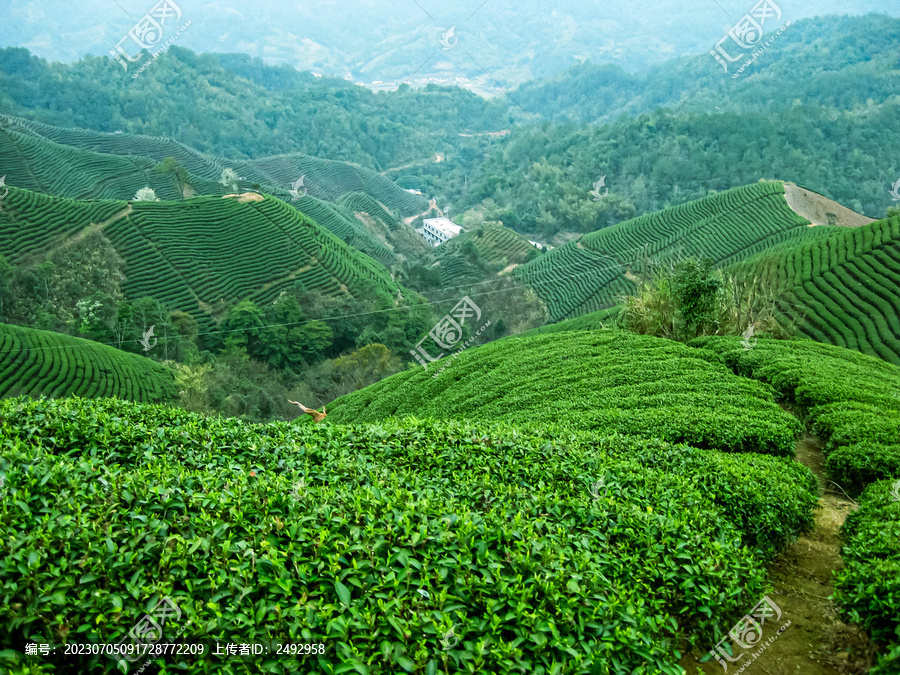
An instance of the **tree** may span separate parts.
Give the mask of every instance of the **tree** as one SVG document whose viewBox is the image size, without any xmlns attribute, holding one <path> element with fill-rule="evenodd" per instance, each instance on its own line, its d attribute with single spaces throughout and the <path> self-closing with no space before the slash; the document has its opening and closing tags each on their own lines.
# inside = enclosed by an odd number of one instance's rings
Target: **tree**
<svg viewBox="0 0 900 675">
<path fill-rule="evenodd" d="M 171 175 L 177 186 L 183 198 L 190 179 L 190 173 L 173 157 L 167 157 L 155 168 L 158 173 Z"/>
<path fill-rule="evenodd" d="M 230 168 L 223 169 L 220 179 L 220 182 L 225 188 L 231 192 L 237 192 L 239 178 L 234 170 Z"/>
<path fill-rule="evenodd" d="M 249 300 L 245 300 L 229 310 L 225 320 L 220 324 L 220 328 L 223 332 L 226 347 L 240 347 L 245 348 L 248 354 L 258 354 L 258 341 L 265 322 L 263 314 L 258 308 L 255 303 Z"/>
<path fill-rule="evenodd" d="M 134 201 L 160 201 L 157 197 L 155 192 L 151 187 L 145 187 L 138 190 L 134 198 Z"/>
<path fill-rule="evenodd" d="M 175 357 L 178 361 L 185 362 L 192 355 L 196 355 L 197 351 L 196 341 L 198 336 L 198 325 L 196 320 L 189 314 L 179 310 L 171 312 L 170 321 L 173 331 L 177 337 L 175 348 Z"/>
<path fill-rule="evenodd" d="M 4 256 L 0 253 L 0 321 L 5 321 L 4 305 L 12 299 L 13 280 L 16 276 L 17 272 L 17 268 L 9 263 Z"/>
</svg>

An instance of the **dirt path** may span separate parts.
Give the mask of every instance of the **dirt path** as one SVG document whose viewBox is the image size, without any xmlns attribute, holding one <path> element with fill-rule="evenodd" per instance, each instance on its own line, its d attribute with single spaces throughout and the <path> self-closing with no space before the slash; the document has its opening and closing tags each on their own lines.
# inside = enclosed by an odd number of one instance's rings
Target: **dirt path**
<svg viewBox="0 0 900 675">
<path fill-rule="evenodd" d="M 421 216 L 425 216 L 429 214 L 433 209 L 437 209 L 437 205 L 434 199 L 429 204 L 429 208 L 425 211 L 421 213 L 407 218 L 403 218 L 403 223 L 407 225 L 411 225 L 415 219 Z"/>
<path fill-rule="evenodd" d="M 773 590 L 768 595 L 783 613 L 779 625 L 791 621 L 787 629 L 744 669 L 743 673 L 749 675 L 860 675 L 866 671 L 867 638 L 855 628 L 842 623 L 833 604 L 827 597 L 833 592 L 832 571 L 841 567 L 839 530 L 847 514 L 854 506 L 846 497 L 827 488 L 820 440 L 807 435 L 796 444 L 796 460 L 810 468 L 817 477 L 821 495 L 813 529 L 796 541 L 778 556 L 768 570 Z M 710 644 L 699 646 L 693 655 L 686 656 L 681 662 L 688 674 L 722 675 L 726 672 L 714 658 L 702 665 L 696 661 L 714 647 Z M 728 673 L 735 673 L 749 657 L 729 665 Z M 763 642 L 776 633 L 763 626 Z M 738 651 L 734 654 L 750 654 L 757 650 Z"/>
</svg>

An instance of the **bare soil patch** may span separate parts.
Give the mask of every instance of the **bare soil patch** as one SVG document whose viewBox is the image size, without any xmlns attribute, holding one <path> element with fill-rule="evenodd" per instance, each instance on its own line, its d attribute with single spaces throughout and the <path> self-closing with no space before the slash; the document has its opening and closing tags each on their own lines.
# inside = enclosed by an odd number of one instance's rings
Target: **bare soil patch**
<svg viewBox="0 0 900 675">
<path fill-rule="evenodd" d="M 827 225 L 846 227 L 858 227 L 875 221 L 852 210 L 819 194 L 798 186 L 792 183 L 785 182 L 785 198 L 791 209 L 804 218 L 810 221 L 812 226 Z"/>
</svg>

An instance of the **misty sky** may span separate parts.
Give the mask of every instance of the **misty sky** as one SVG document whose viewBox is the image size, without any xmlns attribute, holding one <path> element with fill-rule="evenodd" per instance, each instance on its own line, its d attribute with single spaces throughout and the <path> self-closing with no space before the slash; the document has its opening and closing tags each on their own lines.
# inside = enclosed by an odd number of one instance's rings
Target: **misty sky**
<svg viewBox="0 0 900 675">
<path fill-rule="evenodd" d="M 189 24 L 174 43 L 199 52 L 240 52 L 264 59 L 269 64 L 287 63 L 300 69 L 362 81 L 399 80 L 413 76 L 460 75 L 471 77 L 488 74 L 509 83 L 555 73 L 583 60 L 617 64 L 633 71 L 672 56 L 706 53 L 725 32 L 753 8 L 757 0 L 651 0 L 647 3 L 587 2 L 580 0 L 477 0 L 447 3 L 442 0 L 389 0 L 335 1 L 258 0 L 251 3 L 237 0 L 167 0 L 176 3 L 182 17 L 171 17 L 162 36 L 167 40 L 182 25 Z M 73 61 L 87 54 L 107 56 L 159 0 L 5 0 L 0 35 L 0 47 L 19 46 L 50 60 Z M 900 0 L 773 0 L 782 12 L 781 23 L 813 16 L 877 12 L 900 17 Z M 455 30 L 449 41 L 457 49 L 444 48 L 441 41 L 451 27 Z"/>
</svg>

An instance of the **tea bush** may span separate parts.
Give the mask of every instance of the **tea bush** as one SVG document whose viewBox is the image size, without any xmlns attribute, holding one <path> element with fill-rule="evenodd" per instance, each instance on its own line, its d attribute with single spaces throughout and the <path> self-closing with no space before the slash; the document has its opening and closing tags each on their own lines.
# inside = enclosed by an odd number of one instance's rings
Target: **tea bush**
<svg viewBox="0 0 900 675">
<path fill-rule="evenodd" d="M 336 422 L 375 422 L 391 416 L 411 415 L 444 418 L 499 420 L 523 425 L 533 421 L 607 433 L 636 434 L 699 447 L 791 455 L 799 423 L 775 403 L 770 387 L 733 375 L 717 355 L 658 338 L 615 331 L 569 332 L 509 339 L 466 350 L 457 357 L 447 357 L 430 365 L 427 372 L 418 366 L 334 401 L 328 412 Z M 433 376 L 451 358 L 446 371 Z"/>
<path fill-rule="evenodd" d="M 747 351 L 734 338 L 700 338 L 690 344 L 719 352 L 737 372 L 762 379 L 773 385 L 782 399 L 795 405 L 813 432 L 825 440 L 826 470 L 851 494 L 859 494 L 859 510 L 849 513 L 842 532 L 844 567 L 839 573 L 835 585 L 834 601 L 845 617 L 861 626 L 883 651 L 878 665 L 870 672 L 888 675 L 897 672 L 900 661 L 900 626 L 897 610 L 900 605 L 900 587 L 897 580 L 900 567 L 900 481 L 891 483 L 900 476 L 900 400 L 897 396 L 900 369 L 883 361 L 838 347 L 807 341 L 783 341 L 760 340 Z"/>
<path fill-rule="evenodd" d="M 115 400 L 0 400 L 0 470 L 8 493 L 0 508 L 0 640 L 21 655 L 25 642 L 118 642 L 159 597 L 170 596 L 181 610 L 182 640 L 230 638 L 247 643 L 265 638 L 325 642 L 330 652 L 295 664 L 298 672 L 551 673 L 680 673 L 678 648 L 694 636 L 706 643 L 717 638 L 717 627 L 755 603 L 764 591 L 762 561 L 810 523 L 815 494 L 810 472 L 784 458 L 756 455 L 727 455 L 638 438 L 493 424 L 409 420 L 350 426 L 304 423 L 243 424 L 235 420 L 209 419 L 166 407 Z M 166 664 L 166 672 L 281 672 L 292 666 L 277 661 L 220 663 L 208 658 Z M 45 672 L 109 672 L 115 666 L 108 656 L 83 657 L 75 664 L 50 655 Z M 460 643 L 445 651 L 440 640 L 452 627 Z"/>
<path fill-rule="evenodd" d="M 890 481 L 881 481 L 868 486 L 860 500 L 860 508 L 849 513 L 842 528 L 844 568 L 836 574 L 834 598 L 846 619 L 862 627 L 873 642 L 885 649 L 877 664 L 869 673 L 887 675 L 897 672 L 900 667 L 900 620 L 897 609 L 900 604 L 900 499 L 896 496 L 900 483 L 895 488 Z"/>
<path fill-rule="evenodd" d="M 858 494 L 868 482 L 889 477 L 900 477 L 900 467 L 894 446 L 900 445 L 900 397 L 900 368 L 875 358 L 846 349 L 807 340 L 779 341 L 759 339 L 750 350 L 744 348 L 739 338 L 710 337 L 693 340 L 690 345 L 719 353 L 736 373 L 762 380 L 775 388 L 780 399 L 796 407 L 810 429 L 825 441 L 826 466 L 832 478 L 852 494 Z"/>
<path fill-rule="evenodd" d="M 87 397 L 115 397 L 142 402 L 171 402 L 176 398 L 174 372 L 143 356 L 124 352 L 102 344 L 53 332 L 0 324 L 0 397 L 25 396 L 58 396 L 79 395 Z"/>
</svg>

